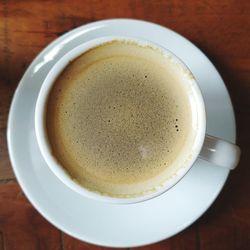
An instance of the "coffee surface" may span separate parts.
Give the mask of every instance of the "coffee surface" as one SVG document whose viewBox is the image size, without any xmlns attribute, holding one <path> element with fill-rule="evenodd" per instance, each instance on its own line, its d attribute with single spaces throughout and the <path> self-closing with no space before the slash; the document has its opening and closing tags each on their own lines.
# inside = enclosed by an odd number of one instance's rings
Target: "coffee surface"
<svg viewBox="0 0 250 250">
<path fill-rule="evenodd" d="M 158 181 L 158 177 L 174 164 L 175 160 L 185 147 L 190 131 L 192 119 L 190 104 L 183 85 L 183 81 L 175 70 L 175 66 L 171 59 L 163 56 L 160 51 L 149 47 L 143 47 L 131 42 L 114 41 L 95 48 L 83 54 L 68 65 L 55 82 L 50 93 L 47 104 L 46 123 L 48 138 L 53 155 L 73 179 L 88 189 L 115 196 L 120 196 L 129 194 L 134 195 L 154 187 Z"/>
</svg>

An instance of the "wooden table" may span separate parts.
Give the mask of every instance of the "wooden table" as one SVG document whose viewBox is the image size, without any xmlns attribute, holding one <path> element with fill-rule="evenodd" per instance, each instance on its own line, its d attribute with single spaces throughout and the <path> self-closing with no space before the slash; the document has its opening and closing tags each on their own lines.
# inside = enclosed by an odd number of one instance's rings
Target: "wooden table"
<svg viewBox="0 0 250 250">
<path fill-rule="evenodd" d="M 14 177 L 8 155 L 6 140 L 6 124 L 10 103 L 15 89 L 26 68 L 37 54 L 41 50 L 50 42 L 68 30 L 92 21 L 109 18 L 120 17 L 143 19 L 157 23 L 175 30 L 189 39 L 205 52 L 219 70 L 230 92 L 234 106 L 236 115 L 238 132 L 238 142 L 242 150 L 242 158 L 237 170 L 232 172 L 222 192 L 211 208 L 194 224 L 176 236 L 162 242 L 141 249 L 154 249 L 175 250 L 186 249 L 219 250 L 250 249 L 250 134 L 249 130 L 250 114 L 250 16 L 250 1 L 239 0 L 183 1 L 179 0 L 161 1 L 132 0 L 40 1 L 24 1 L 0 0 L 0 7 L 0 250 L 25 250 L 34 249 L 57 250 L 106 249 L 80 242 L 61 232 L 44 219 L 31 205 L 22 192 Z"/>
</svg>

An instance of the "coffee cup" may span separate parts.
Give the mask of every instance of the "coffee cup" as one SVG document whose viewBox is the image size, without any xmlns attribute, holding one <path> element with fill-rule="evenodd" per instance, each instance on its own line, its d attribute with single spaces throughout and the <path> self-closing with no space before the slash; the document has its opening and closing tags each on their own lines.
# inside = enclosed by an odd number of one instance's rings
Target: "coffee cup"
<svg viewBox="0 0 250 250">
<path fill-rule="evenodd" d="M 63 56 L 52 68 L 43 82 L 37 101 L 35 111 L 35 126 L 36 136 L 41 153 L 47 164 L 54 174 L 68 187 L 86 197 L 101 201 L 122 204 L 141 202 L 157 196 L 170 189 L 190 170 L 197 158 L 201 158 L 218 166 L 233 169 L 237 166 L 240 156 L 240 149 L 236 145 L 221 139 L 206 134 L 206 113 L 203 98 L 197 82 L 188 67 L 173 53 L 157 44 L 137 38 L 110 36 L 91 40 L 73 49 Z"/>
</svg>

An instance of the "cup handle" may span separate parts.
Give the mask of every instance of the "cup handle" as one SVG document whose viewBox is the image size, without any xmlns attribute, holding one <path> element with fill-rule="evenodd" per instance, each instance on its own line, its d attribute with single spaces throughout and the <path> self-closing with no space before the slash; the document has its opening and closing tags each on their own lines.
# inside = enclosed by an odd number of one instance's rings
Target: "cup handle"
<svg viewBox="0 0 250 250">
<path fill-rule="evenodd" d="M 209 135 L 206 135 L 202 149 L 198 157 L 214 164 L 218 166 L 224 167 L 230 170 L 235 169 L 239 161 L 241 152 L 240 153 L 240 148 L 236 145 L 232 143 L 226 141 Z"/>
</svg>

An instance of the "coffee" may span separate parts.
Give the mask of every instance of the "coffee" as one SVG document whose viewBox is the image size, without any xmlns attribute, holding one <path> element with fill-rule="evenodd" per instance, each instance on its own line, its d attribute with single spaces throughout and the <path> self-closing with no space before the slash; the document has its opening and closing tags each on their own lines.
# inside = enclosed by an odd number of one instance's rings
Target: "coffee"
<svg viewBox="0 0 250 250">
<path fill-rule="evenodd" d="M 187 93 L 187 82 L 191 76 L 169 56 L 164 56 L 160 50 L 147 46 L 143 46 L 127 41 L 112 41 L 87 51 L 70 63 L 59 76 L 54 83 L 47 101 L 46 124 L 48 139 L 53 155 L 64 169 L 74 180 L 87 189 L 111 196 L 118 197 L 138 196 L 145 192 L 149 192 L 176 173 L 185 159 L 181 156 L 192 144 L 195 133 L 195 124 L 194 113 L 191 109 L 191 100 Z"/>
</svg>

